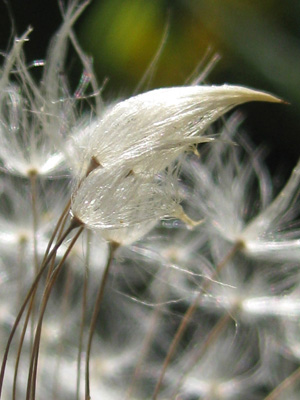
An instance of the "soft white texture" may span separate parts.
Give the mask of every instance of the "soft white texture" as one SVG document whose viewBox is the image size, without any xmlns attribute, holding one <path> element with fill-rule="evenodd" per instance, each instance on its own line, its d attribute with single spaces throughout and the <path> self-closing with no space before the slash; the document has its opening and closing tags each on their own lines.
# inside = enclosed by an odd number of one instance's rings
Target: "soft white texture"
<svg viewBox="0 0 300 400">
<path fill-rule="evenodd" d="M 267 258 L 273 258 L 283 260 L 294 260 L 298 261 L 300 256 L 300 244 L 298 223 L 297 225 L 295 218 L 299 218 L 298 206 L 299 202 L 298 198 L 300 179 L 300 161 L 299 161 L 285 186 L 273 201 L 247 225 L 241 234 L 241 239 L 244 241 L 246 249 L 250 254 Z"/>
<path fill-rule="evenodd" d="M 70 144 L 70 152 L 74 154 L 75 168 L 79 173 L 79 184 L 73 195 L 72 214 L 89 228 L 102 231 L 104 238 L 124 244 L 135 241 L 151 229 L 160 218 L 177 217 L 194 226 L 194 222 L 186 216 L 179 205 L 179 200 L 174 200 L 174 191 L 176 177 L 169 173 L 162 179 L 157 180 L 157 174 L 173 164 L 178 156 L 198 143 L 208 141 L 213 139 L 203 135 L 211 123 L 238 104 L 253 100 L 279 102 L 279 99 L 266 93 L 238 86 L 222 85 L 224 86 L 195 86 L 158 89 L 132 97 L 113 106 L 103 113 L 102 118 L 91 123 L 73 135 L 74 149 Z"/>
<path fill-rule="evenodd" d="M 6 172 L 27 178 L 34 174 L 46 178 L 68 174 L 68 167 L 74 165 L 66 147 L 65 140 L 75 126 L 78 126 L 77 109 L 76 105 L 85 94 L 89 83 L 95 79 L 88 62 L 83 61 L 85 76 L 84 84 L 77 89 L 74 94 L 69 91 L 67 76 L 63 73 L 65 66 L 69 39 L 73 37 L 73 44 L 81 59 L 85 56 L 77 47 L 72 32 L 72 26 L 88 2 L 80 4 L 76 1 L 71 1 L 64 13 L 64 22 L 54 37 L 48 50 L 46 59 L 34 61 L 29 67 L 23 52 L 23 47 L 29 36 L 30 29 L 19 39 L 15 39 L 12 49 L 6 56 L 4 65 L 0 70 L 0 165 Z M 42 68 L 42 76 L 39 81 L 32 75 L 30 68 Z M 94 95 L 95 103 L 99 102 L 98 97 Z"/>
<path fill-rule="evenodd" d="M 130 98 L 117 104 L 106 111 L 98 121 L 94 121 L 84 129 L 84 133 L 78 133 L 74 138 L 77 143 L 80 162 L 83 168 L 81 178 L 85 174 L 92 156 L 104 167 L 108 167 L 117 162 L 124 162 L 129 160 L 135 164 L 133 168 L 135 172 L 146 172 L 152 174 L 159 172 L 176 159 L 178 155 L 185 151 L 195 144 L 212 140 L 213 139 L 203 135 L 206 129 L 217 119 L 237 105 L 251 101 L 262 101 L 279 102 L 279 99 L 267 93 L 232 85 L 225 85 L 221 86 L 195 86 L 164 88 L 153 90 Z"/>
<path fill-rule="evenodd" d="M 27 74 L 23 59 L 17 58 L 15 65 L 19 72 L 19 79 L 22 84 L 7 83 L 7 77 L 4 73 L 0 71 L 0 113 L 0 160 L 5 170 L 13 174 L 28 177 L 31 173 L 35 173 L 41 176 L 50 176 L 62 173 L 66 171 L 65 159 L 63 155 L 59 150 L 55 148 L 49 137 L 45 133 L 41 126 L 48 117 L 43 114 L 42 104 L 43 100 L 33 92 L 35 89 Z M 7 56 L 9 60 L 14 57 L 13 52 Z M 44 110 L 47 108 L 44 104 Z"/>
<path fill-rule="evenodd" d="M 236 135 L 234 139 L 240 146 L 235 146 L 217 142 L 212 146 L 208 157 L 205 156 L 192 162 L 186 163 L 183 168 L 189 180 L 193 182 L 193 199 L 191 203 L 205 221 L 209 234 L 216 234 L 231 243 L 243 242 L 244 250 L 248 255 L 258 258 L 286 261 L 298 261 L 300 256 L 299 223 L 299 206 L 300 162 L 295 167 L 288 182 L 275 198 L 272 193 L 272 187 L 269 175 L 259 157 L 259 152 L 243 149 L 240 136 Z M 225 127 L 221 138 L 228 141 L 232 139 L 226 132 L 237 128 L 230 123 Z M 253 187 L 254 183 L 258 189 L 258 194 L 254 195 Z"/>
<path fill-rule="evenodd" d="M 152 177 L 137 175 L 133 172 L 128 164 L 118 164 L 113 167 L 108 169 L 99 167 L 90 173 L 81 183 L 74 193 L 72 200 L 72 214 L 89 228 L 101 230 L 103 237 L 120 242 L 120 232 L 124 231 L 124 235 L 132 241 L 137 239 L 136 235 L 140 237 L 153 227 L 156 221 L 162 218 L 179 216 L 183 214 L 181 207 L 176 199 L 176 186 L 173 185 L 173 176 L 169 175 L 164 181 Z M 133 229 L 129 236 L 130 228 Z M 113 230 L 117 230 L 114 235 Z M 116 234 L 117 239 L 114 238 Z"/>
</svg>

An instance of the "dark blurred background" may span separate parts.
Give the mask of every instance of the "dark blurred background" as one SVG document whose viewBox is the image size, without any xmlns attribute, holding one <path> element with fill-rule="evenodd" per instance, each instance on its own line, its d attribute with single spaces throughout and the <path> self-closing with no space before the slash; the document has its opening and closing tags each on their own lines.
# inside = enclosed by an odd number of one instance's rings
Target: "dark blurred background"
<svg viewBox="0 0 300 400">
<path fill-rule="evenodd" d="M 244 126 L 253 141 L 257 144 L 265 144 L 270 150 L 267 161 L 275 174 L 279 170 L 286 175 L 299 156 L 300 140 L 300 0 L 225 0 L 93 0 L 74 26 L 84 51 L 93 56 L 95 69 L 100 83 L 107 79 L 104 96 L 108 99 L 118 96 L 128 96 L 134 91 L 161 43 L 166 25 L 168 25 L 168 36 L 151 83 L 151 88 L 183 84 L 210 48 L 211 55 L 217 53 L 222 57 L 208 76 L 207 83 L 221 84 L 226 83 L 239 84 L 269 91 L 285 99 L 291 105 L 250 104 L 240 107 L 246 118 Z M 49 39 L 62 22 L 57 0 L 0 0 L 0 47 L 5 53 L 9 48 L 9 40 L 14 26 L 19 36 L 30 24 L 34 29 L 26 46 L 27 61 L 44 58 Z"/>
</svg>

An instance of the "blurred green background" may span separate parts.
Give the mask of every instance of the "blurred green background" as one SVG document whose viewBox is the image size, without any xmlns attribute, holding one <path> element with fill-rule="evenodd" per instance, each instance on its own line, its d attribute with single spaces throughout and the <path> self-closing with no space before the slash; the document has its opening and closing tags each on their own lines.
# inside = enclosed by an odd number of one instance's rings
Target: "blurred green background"
<svg viewBox="0 0 300 400">
<path fill-rule="evenodd" d="M 93 57 L 95 69 L 100 83 L 107 79 L 104 95 L 108 100 L 119 96 L 128 96 L 135 90 L 148 66 L 162 42 L 166 26 L 168 26 L 168 35 L 149 88 L 184 84 L 195 68 L 207 53 L 220 55 L 221 59 L 210 73 L 206 81 L 215 84 L 228 83 L 244 85 L 269 91 L 285 99 L 291 105 L 249 104 L 241 108 L 247 118 L 245 125 L 253 141 L 258 144 L 265 143 L 271 150 L 268 162 L 275 171 L 280 164 L 289 169 L 298 158 L 300 145 L 300 89 L 300 0 L 211 0 L 93 0 L 76 24 L 76 30 L 83 49 Z M 34 1 L 11 0 L 9 3 L 18 34 L 22 33 L 30 23 L 35 28 L 27 48 L 27 59 L 31 60 L 44 57 L 49 38 L 60 24 L 61 18 L 56 0 Z M 1 19 L 1 49 L 7 49 L 8 35 L 11 25 L 7 8 L 2 0 Z"/>
</svg>

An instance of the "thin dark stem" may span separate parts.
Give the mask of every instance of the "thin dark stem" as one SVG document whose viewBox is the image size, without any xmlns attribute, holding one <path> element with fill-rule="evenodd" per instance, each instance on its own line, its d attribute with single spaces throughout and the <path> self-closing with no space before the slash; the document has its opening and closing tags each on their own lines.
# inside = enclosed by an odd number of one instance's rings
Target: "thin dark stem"
<svg viewBox="0 0 300 400">
<path fill-rule="evenodd" d="M 34 301 L 36 293 L 37 285 L 32 294 L 30 302 L 24 323 L 19 344 L 18 349 L 16 360 L 14 373 L 13 388 L 13 400 L 17 399 L 16 398 L 16 388 L 18 371 L 21 353 L 26 332 Z M 65 222 L 67 216 L 70 208 L 70 200 L 66 206 L 58 221 L 50 238 L 44 257 L 42 265 L 43 266 L 49 253 L 51 247 L 55 237 L 59 229 L 63 222 Z"/>
<path fill-rule="evenodd" d="M 90 388 L 89 375 L 90 377 L 89 369 L 89 365 L 90 355 L 93 337 L 100 308 L 101 303 L 103 298 L 105 288 L 109 272 L 116 249 L 119 247 L 119 244 L 112 242 L 111 241 L 110 246 L 109 256 L 107 262 L 101 281 L 98 291 L 91 320 L 90 328 L 89 332 L 87 348 L 86 357 L 85 385 L 85 400 L 91 400 L 90 393 Z"/>
<path fill-rule="evenodd" d="M 68 247 L 63 257 L 58 265 L 53 272 L 48 282 L 44 292 L 42 304 L 39 318 L 36 330 L 29 372 L 28 377 L 28 384 L 27 389 L 26 400 L 29 400 L 30 398 L 35 399 L 36 378 L 38 361 L 39 347 L 41 335 L 43 319 L 46 308 L 51 292 L 53 286 L 64 264 L 67 257 L 78 239 L 84 228 L 85 227 L 81 226 Z M 66 235 L 62 235 L 62 239 L 63 237 Z M 58 243 L 62 241 L 60 240 Z"/>
<path fill-rule="evenodd" d="M 64 282 L 63 296 L 62 301 L 61 307 L 60 326 L 63 327 L 65 326 L 65 322 L 68 317 L 68 311 L 70 311 L 70 291 L 73 285 L 73 272 L 72 268 L 68 267 L 67 270 L 67 276 Z M 59 381 L 59 375 L 61 363 L 62 358 L 64 349 L 64 335 L 66 331 L 65 328 L 61 328 L 61 336 L 57 348 L 56 352 L 57 356 L 52 387 L 52 396 L 53 400 L 58 399 Z"/>
<path fill-rule="evenodd" d="M 228 253 L 224 258 L 217 266 L 211 280 L 206 281 L 193 302 L 191 304 L 184 315 L 182 320 L 173 339 L 171 343 L 167 354 L 164 361 L 158 381 L 155 387 L 152 399 L 157 400 L 160 389 L 168 366 L 185 331 L 192 316 L 196 310 L 199 304 L 201 298 L 204 292 L 208 290 L 211 284 L 211 281 L 215 279 L 221 271 L 237 252 L 239 250 L 243 247 L 243 243 L 237 242 Z"/>
<path fill-rule="evenodd" d="M 3 384 L 5 371 L 8 355 L 13 338 L 19 323 L 27 304 L 35 292 L 38 284 L 42 276 L 53 256 L 57 251 L 60 246 L 72 230 L 78 227 L 78 220 L 72 220 L 69 227 L 64 234 L 51 250 L 48 255 L 43 262 L 39 272 L 35 278 L 33 283 L 30 288 L 20 309 L 15 321 L 8 339 L 1 367 L 0 380 L 0 399 L 1 397 L 2 390 Z"/>
<path fill-rule="evenodd" d="M 70 200 L 67 205 L 67 206 L 63 212 L 59 221 L 59 225 L 58 225 L 56 230 L 55 237 L 57 234 L 57 238 L 56 241 L 59 241 L 61 237 L 62 236 L 69 216 L 67 211 L 69 211 L 70 204 Z M 54 268 L 55 264 L 56 253 L 55 256 L 52 257 L 52 260 L 49 268 L 48 269 L 46 280 L 46 284 L 50 278 Z M 47 254 L 48 248 L 50 246 L 47 246 L 46 254 Z M 54 236 L 53 239 L 54 241 Z"/>
<path fill-rule="evenodd" d="M 35 296 L 36 289 L 35 289 L 30 301 L 24 324 L 21 335 L 16 359 L 14 373 L 13 385 L 13 389 L 12 400 L 16 400 L 16 389 L 18 372 L 20 359 L 22 349 L 26 332 L 28 324 L 32 309 L 32 306 Z"/>
</svg>

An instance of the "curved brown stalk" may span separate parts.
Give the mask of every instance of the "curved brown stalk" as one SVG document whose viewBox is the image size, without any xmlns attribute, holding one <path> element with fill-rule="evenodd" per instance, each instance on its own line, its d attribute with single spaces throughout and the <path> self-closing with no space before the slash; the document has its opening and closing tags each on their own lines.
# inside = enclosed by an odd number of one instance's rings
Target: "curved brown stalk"
<svg viewBox="0 0 300 400">
<path fill-rule="evenodd" d="M 19 344 L 17 354 L 15 365 L 13 384 L 13 392 L 12 399 L 15 400 L 16 398 L 16 388 L 18 371 L 21 353 L 26 332 L 29 320 L 31 314 L 32 306 L 35 297 L 37 285 L 32 294 L 30 302 L 23 326 Z M 62 224 L 64 225 L 67 216 L 70 208 L 71 202 L 69 201 L 65 207 L 56 225 L 48 243 L 41 268 L 42 268 L 46 260 L 53 242 L 56 235 Z"/>
<path fill-rule="evenodd" d="M 21 335 L 18 348 L 14 372 L 13 387 L 12 400 L 16 400 L 17 379 L 19 367 L 20 358 L 23 345 L 26 332 L 29 320 L 31 314 L 32 306 L 35 296 L 36 289 L 35 287 L 34 293 L 31 298 L 27 313 L 25 319 L 24 324 Z"/>
<path fill-rule="evenodd" d="M 63 234 L 69 216 L 68 213 L 64 213 L 66 214 L 63 214 L 60 222 L 60 225 L 57 230 L 57 237 L 56 241 L 58 241 L 61 237 Z M 55 265 L 55 261 L 56 255 L 52 258 L 52 261 L 50 267 L 49 266 L 46 279 L 46 283 L 48 282 L 54 269 Z M 70 208 L 71 201 L 68 202 L 69 207 L 68 211 Z M 81 223 L 78 224 L 81 225 Z"/>
<path fill-rule="evenodd" d="M 101 303 L 103 298 L 105 288 L 109 272 L 116 249 L 119 247 L 119 244 L 114 242 L 110 242 L 110 247 L 109 256 L 107 262 L 101 281 L 99 289 L 97 295 L 92 316 L 91 320 L 87 346 L 86 359 L 85 383 L 85 400 L 90 400 L 90 388 L 89 375 L 90 377 L 89 369 L 89 365 L 90 355 L 93 337 Z"/>
<path fill-rule="evenodd" d="M 64 322 L 68 319 L 68 314 L 71 310 L 70 299 L 70 292 L 73 285 L 74 276 L 73 275 L 73 270 L 68 265 L 67 269 L 66 276 L 64 283 L 63 293 L 61 307 L 60 324 L 62 332 L 59 342 L 57 346 L 56 354 L 58 355 L 56 361 L 56 366 L 54 372 L 53 382 L 52 387 L 52 396 L 53 400 L 58 399 L 59 379 L 59 375 L 61 363 L 62 358 L 64 349 L 64 342 L 63 338 L 66 331 L 64 327 Z"/>
<path fill-rule="evenodd" d="M 36 378 L 38 361 L 39 347 L 41 335 L 43 319 L 44 315 L 51 292 L 54 284 L 63 266 L 65 261 L 76 242 L 83 230 L 85 226 L 81 226 L 76 234 L 72 240 L 60 262 L 53 272 L 48 282 L 44 292 L 42 304 L 39 318 L 36 330 L 29 371 L 28 378 L 28 383 L 27 387 L 26 400 L 35 399 Z"/>
<path fill-rule="evenodd" d="M 184 315 L 182 320 L 180 324 L 172 341 L 167 354 L 164 361 L 158 381 L 155 387 L 152 399 L 157 400 L 160 389 L 168 366 L 185 331 L 192 316 L 196 310 L 199 304 L 201 298 L 204 292 L 208 290 L 211 284 L 211 281 L 215 279 L 221 271 L 232 258 L 243 246 L 243 242 L 237 242 L 228 253 L 224 258 L 217 266 L 211 279 L 206 281 L 193 302 L 191 304 Z"/>
<path fill-rule="evenodd" d="M 39 272 L 35 278 L 28 292 L 17 316 L 8 339 L 4 354 L 2 363 L 1 367 L 0 380 L 0 398 L 1 396 L 5 371 L 8 355 L 13 338 L 15 333 L 23 314 L 26 307 L 29 301 L 34 294 L 41 277 L 46 269 L 53 256 L 57 251 L 60 246 L 72 230 L 78 227 L 78 220 L 72 220 L 69 227 L 65 232 L 63 236 L 58 241 L 49 253 L 45 259 L 41 267 Z"/>
</svg>

